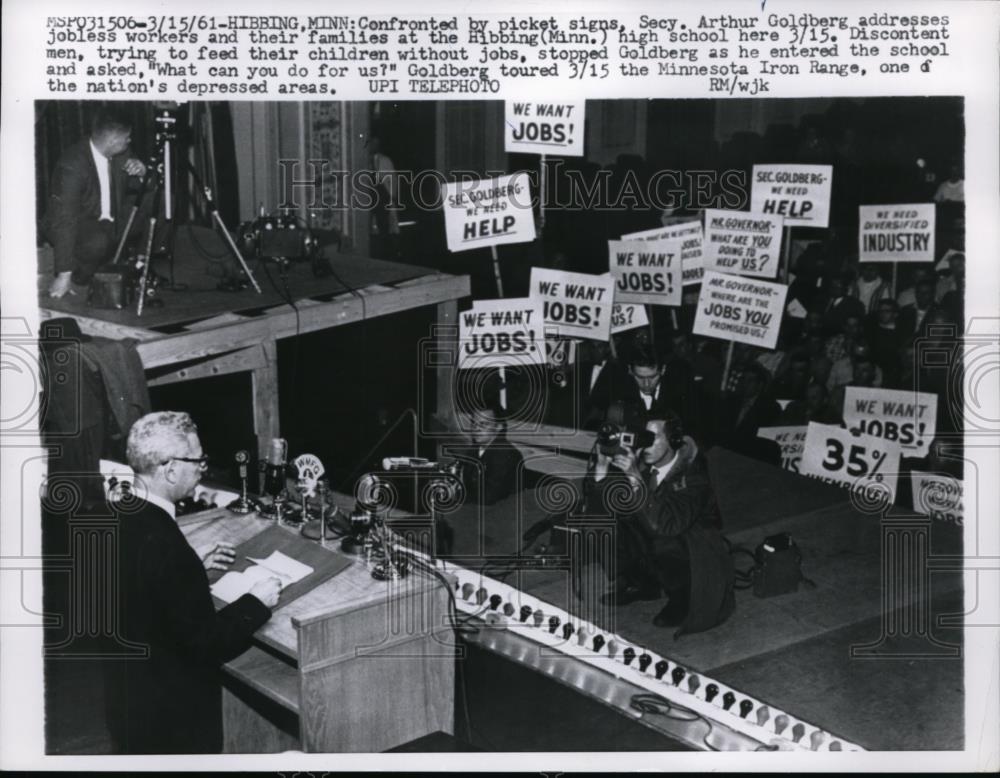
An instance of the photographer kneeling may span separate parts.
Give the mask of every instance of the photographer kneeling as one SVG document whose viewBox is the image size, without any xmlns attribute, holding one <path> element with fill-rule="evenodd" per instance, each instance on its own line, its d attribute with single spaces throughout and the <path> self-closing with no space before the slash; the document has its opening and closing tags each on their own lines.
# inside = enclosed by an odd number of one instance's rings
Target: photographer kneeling
<svg viewBox="0 0 1000 778">
<path fill-rule="evenodd" d="M 659 627 L 681 627 L 674 635 L 703 631 L 723 622 L 734 609 L 734 565 L 720 531 L 721 519 L 704 457 L 700 455 L 693 440 L 683 434 L 679 417 L 668 410 L 645 424 L 645 430 L 628 433 L 610 423 L 600 430 L 596 452 L 583 484 L 587 515 L 612 514 L 616 520 L 614 589 L 605 597 L 618 606 L 641 600 L 658 599 L 663 592 L 669 599 L 652 622 Z"/>
</svg>

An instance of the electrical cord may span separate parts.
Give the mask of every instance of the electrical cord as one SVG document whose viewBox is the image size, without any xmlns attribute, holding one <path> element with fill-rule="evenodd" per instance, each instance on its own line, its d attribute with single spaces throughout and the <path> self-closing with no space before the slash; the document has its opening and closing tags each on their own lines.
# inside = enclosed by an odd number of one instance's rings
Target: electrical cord
<svg viewBox="0 0 1000 778">
<path fill-rule="evenodd" d="M 702 741 L 708 750 L 717 751 L 721 750 L 707 740 L 714 733 L 715 725 L 710 719 L 686 707 L 674 704 L 662 696 L 651 693 L 640 693 L 631 696 L 629 703 L 631 708 L 645 714 L 651 714 L 660 715 L 675 721 L 686 722 L 692 722 L 701 721 L 707 725 L 708 731 L 702 736 Z M 679 711 L 689 715 L 676 715 Z"/>
<path fill-rule="evenodd" d="M 399 554 L 406 558 L 413 567 L 435 577 L 444 587 L 449 597 L 449 609 L 448 613 L 451 627 L 457 636 L 471 637 L 479 634 L 480 628 L 471 626 L 467 623 L 479 614 L 471 614 L 461 619 L 459 614 L 456 595 L 450 581 L 432 564 L 410 552 L 403 551 Z M 456 672 L 462 705 L 462 709 L 467 731 L 470 735 L 475 734 L 492 751 L 498 750 L 484 733 L 473 725 L 468 706 L 468 691 L 464 667 L 461 661 L 456 661 Z"/>
</svg>

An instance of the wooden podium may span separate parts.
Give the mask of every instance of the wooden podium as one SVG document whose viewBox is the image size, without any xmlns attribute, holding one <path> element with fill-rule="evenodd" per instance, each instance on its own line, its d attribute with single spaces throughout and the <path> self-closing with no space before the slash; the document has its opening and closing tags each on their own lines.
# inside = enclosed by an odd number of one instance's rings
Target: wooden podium
<svg viewBox="0 0 1000 778">
<path fill-rule="evenodd" d="M 223 715 L 226 753 L 270 753 L 296 749 L 308 752 L 381 752 L 434 732 L 454 733 L 454 682 L 456 647 L 448 618 L 449 594 L 440 580 L 415 572 L 396 582 L 375 581 L 364 564 L 353 559 L 347 568 L 276 609 L 270 621 L 256 633 L 254 646 L 224 667 Z M 254 516 L 234 516 L 222 508 L 180 518 L 178 522 L 193 547 L 224 540 L 238 546 L 275 524 Z M 280 528 L 315 548 L 321 544 L 302 538 L 295 528 Z M 329 540 L 325 552 L 340 556 L 339 541 Z"/>
</svg>

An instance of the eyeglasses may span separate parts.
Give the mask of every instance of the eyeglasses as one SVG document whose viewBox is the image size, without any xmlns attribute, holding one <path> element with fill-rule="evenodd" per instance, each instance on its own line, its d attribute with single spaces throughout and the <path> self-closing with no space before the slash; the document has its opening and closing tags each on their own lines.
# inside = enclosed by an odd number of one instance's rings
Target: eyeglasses
<svg viewBox="0 0 1000 778">
<path fill-rule="evenodd" d="M 209 460 L 208 456 L 204 454 L 200 457 L 195 458 L 191 457 L 171 457 L 160 464 L 165 465 L 172 461 L 178 461 L 196 464 L 203 470 L 207 468 Z"/>
</svg>

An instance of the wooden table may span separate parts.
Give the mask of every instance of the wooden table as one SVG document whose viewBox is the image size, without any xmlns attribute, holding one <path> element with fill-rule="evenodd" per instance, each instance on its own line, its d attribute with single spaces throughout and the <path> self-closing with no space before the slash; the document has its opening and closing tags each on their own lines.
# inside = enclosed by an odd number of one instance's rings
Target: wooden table
<svg viewBox="0 0 1000 778">
<path fill-rule="evenodd" d="M 347 569 L 275 611 L 270 621 L 255 634 L 254 647 L 224 666 L 225 678 L 223 708 L 226 753 L 265 753 L 292 750 L 315 752 L 381 752 L 437 731 L 452 733 L 454 724 L 455 640 L 447 618 L 448 594 L 440 580 L 414 573 L 396 582 L 375 581 L 364 564 L 355 560 Z M 234 516 L 223 508 L 179 518 L 178 522 L 193 547 L 222 540 L 238 545 L 275 524 L 255 516 Z M 340 554 L 338 541 L 328 541 L 329 554 Z M 349 505 L 347 497 L 338 496 L 338 502 Z M 298 534 L 295 528 L 283 528 L 286 532 Z"/>
<path fill-rule="evenodd" d="M 151 387 L 248 370 L 252 375 L 253 419 L 260 455 L 263 459 L 269 439 L 280 436 L 276 340 L 431 305 L 437 308 L 435 333 L 446 350 L 457 335 L 457 300 L 470 294 L 469 276 L 452 276 L 428 268 L 337 254 L 328 258 L 334 274 L 326 278 L 315 278 L 308 263 L 293 263 L 287 272 L 287 291 L 297 310 L 289 305 L 276 268 L 269 268 L 270 280 L 257 263 L 252 266 L 264 294 L 249 289 L 233 293 L 215 290 L 215 279 L 205 273 L 203 262 L 178 261 L 176 282 L 188 285 L 185 291 L 162 291 L 163 307 L 146 307 L 140 318 L 133 306 L 125 310 L 91 308 L 80 295 L 40 300 L 40 317 L 73 316 L 85 334 L 119 339 L 134 338 Z M 450 415 L 450 360 L 440 359 L 433 364 L 438 373 L 436 407 L 442 416 Z M 218 252 L 222 244 L 212 244 L 213 232 L 201 231 L 198 239 Z"/>
</svg>

